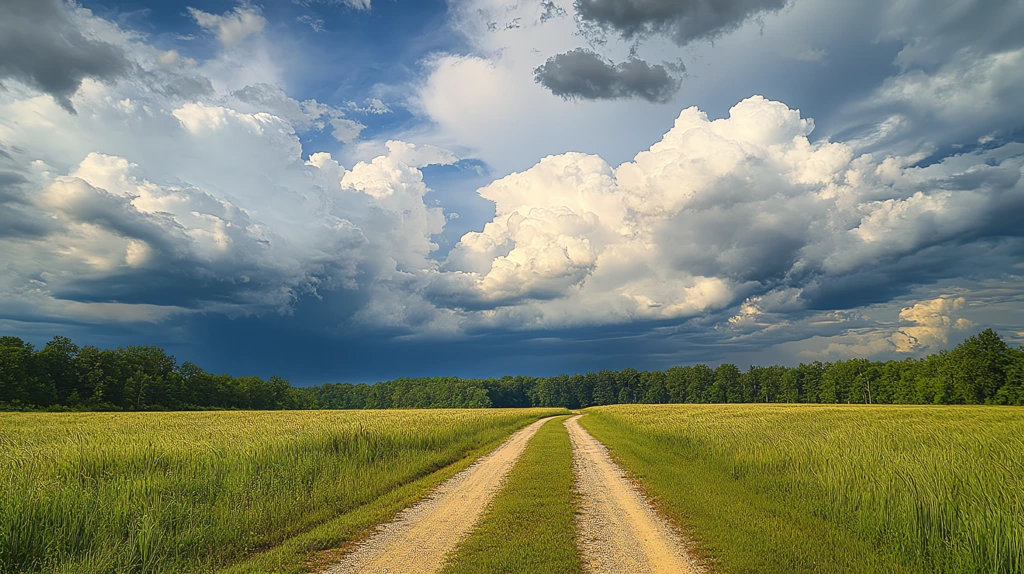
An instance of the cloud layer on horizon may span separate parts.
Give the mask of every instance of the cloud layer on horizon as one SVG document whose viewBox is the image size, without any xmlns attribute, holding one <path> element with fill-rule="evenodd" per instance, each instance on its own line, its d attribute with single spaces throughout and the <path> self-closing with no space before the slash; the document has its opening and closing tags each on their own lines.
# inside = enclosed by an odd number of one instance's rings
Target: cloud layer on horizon
<svg viewBox="0 0 1024 574">
<path fill-rule="evenodd" d="M 370 117 L 396 113 L 378 97 L 360 96 L 334 104 L 291 96 L 279 66 L 258 57 L 239 62 L 240 49 L 264 55 L 270 31 L 259 7 L 243 3 L 223 14 L 191 11 L 196 25 L 218 37 L 217 52 L 200 61 L 158 48 L 145 38 L 73 5 L 46 30 L 71 25 L 70 39 L 119 56 L 113 69 L 68 65 L 58 83 L 43 82 L 31 62 L 0 62 L 0 247 L 6 255 L 0 282 L 0 318 L 28 323 L 105 325 L 167 322 L 185 317 L 288 317 L 308 300 L 324 301 L 317 321 L 327 329 L 389 340 L 464 340 L 474 337 L 638 333 L 652 337 L 668 334 L 750 350 L 822 337 L 810 347 L 819 356 L 916 354 L 941 347 L 980 322 L 964 285 L 1014 284 L 1021 276 L 1024 236 L 1015 215 L 1024 213 L 1024 146 L 992 131 L 1022 118 L 1009 102 L 1024 78 L 1017 72 L 1024 48 L 1008 40 L 979 53 L 957 51 L 943 58 L 924 40 L 909 42 L 901 55 L 905 70 L 885 80 L 860 103 L 882 122 L 847 139 L 814 138 L 815 122 L 790 105 L 755 95 L 741 100 L 717 120 L 694 106 L 684 106 L 662 135 L 633 148 L 627 162 L 563 148 L 522 168 L 490 178 L 475 193 L 495 209 L 441 257 L 437 240 L 454 217 L 424 175 L 439 165 L 457 169 L 480 140 L 500 154 L 501 122 L 532 113 L 531 98 L 545 98 L 536 122 L 569 108 L 597 134 L 619 123 L 614 113 L 584 116 L 577 106 L 675 102 L 680 84 L 665 67 L 626 57 L 617 65 L 591 50 L 544 45 L 553 54 L 541 67 L 494 53 L 433 54 L 424 61 L 424 77 L 404 105 L 432 123 L 422 138 L 363 140 Z M 662 16 L 689 38 L 713 38 L 782 6 L 782 2 L 747 2 L 717 20 L 696 22 L 676 7 Z M 928 137 L 927 119 L 973 145 L 935 155 L 936 146 L 881 146 L 878 142 Z M 534 22 L 506 32 L 538 34 L 574 24 L 538 2 Z M 640 18 L 604 23 L 625 36 L 660 32 Z M 481 133 L 452 146 L 450 116 Z M 615 5 L 609 2 L 577 2 L 577 15 Z M 451 90 L 474 76 L 482 83 L 465 88 L 466 106 Z M 527 102 L 503 107 L 521 89 Z M 352 9 L 370 9 L 369 2 L 347 2 Z M 995 133 L 978 141 L 973 128 Z"/>
</svg>

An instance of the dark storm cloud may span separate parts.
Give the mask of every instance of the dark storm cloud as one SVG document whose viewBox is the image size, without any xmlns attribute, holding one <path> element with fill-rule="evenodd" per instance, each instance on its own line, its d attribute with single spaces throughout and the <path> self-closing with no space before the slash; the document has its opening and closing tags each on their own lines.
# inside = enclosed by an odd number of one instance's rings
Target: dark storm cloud
<svg viewBox="0 0 1024 574">
<path fill-rule="evenodd" d="M 111 80 L 125 73 L 130 68 L 125 56 L 119 48 L 104 42 L 84 36 L 71 20 L 61 0 L 3 0 L 0 4 L 0 79 L 13 78 L 49 94 L 70 113 L 75 113 L 70 100 L 85 78 Z"/>
<path fill-rule="evenodd" d="M 738 27 L 751 18 L 781 9 L 787 0 L 575 0 L 577 16 L 584 25 L 595 26 L 602 30 L 616 32 L 629 39 L 650 34 L 664 34 L 681 46 L 696 40 L 713 39 Z"/>
<path fill-rule="evenodd" d="M 656 103 L 666 103 L 678 91 L 680 83 L 663 65 L 650 65 L 646 61 L 634 58 L 618 64 L 608 62 L 595 53 L 583 48 L 578 48 L 572 51 L 553 56 L 544 64 L 535 69 L 535 80 L 556 95 L 566 99 L 584 99 L 589 100 L 639 98 Z"/>
</svg>

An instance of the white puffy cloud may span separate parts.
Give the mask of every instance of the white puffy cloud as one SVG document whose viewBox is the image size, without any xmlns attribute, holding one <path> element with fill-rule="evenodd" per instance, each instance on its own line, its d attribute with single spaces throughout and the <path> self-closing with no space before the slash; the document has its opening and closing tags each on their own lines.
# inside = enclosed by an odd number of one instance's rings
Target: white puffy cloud
<svg viewBox="0 0 1024 574">
<path fill-rule="evenodd" d="M 135 72 L 110 85 L 86 77 L 72 97 L 76 116 L 35 88 L 15 83 L 0 95 L 0 248 L 7 255 L 0 312 L 47 320 L 158 320 L 181 313 L 290 313 L 304 297 L 329 299 L 324 321 L 409 335 L 634 325 L 638 331 L 694 325 L 728 341 L 754 341 L 765 332 L 781 338 L 866 331 L 871 352 L 913 352 L 943 344 L 964 324 L 956 298 L 921 297 L 900 317 L 904 326 L 885 325 L 853 310 L 907 296 L 913 289 L 955 276 L 995 277 L 1020 260 L 1021 238 L 1016 216 L 1024 207 L 1024 145 L 994 145 L 919 166 L 922 155 L 866 154 L 854 143 L 813 139 L 814 122 L 786 104 L 757 96 L 742 100 L 718 120 L 691 106 L 664 123 L 655 115 L 633 116 L 606 102 L 585 110 L 555 99 L 519 73 L 539 58 L 521 50 L 497 56 L 500 41 L 481 41 L 493 54 L 435 57 L 413 103 L 444 129 L 412 144 L 393 138 L 359 162 L 337 161 L 338 150 L 303 149 L 300 133 L 331 129 L 338 140 L 351 141 L 364 128 L 340 108 L 287 95 L 277 66 L 258 64 L 239 71 L 237 51 L 223 50 L 205 63 L 171 55 L 102 20 L 82 14 L 97 36 L 126 53 Z M 494 204 L 494 212 L 442 259 L 434 251 L 448 219 L 423 180 L 423 166 L 455 164 L 474 148 L 532 158 L 535 163 L 480 187 L 478 196 Z M 545 51 L 573 48 L 539 29 L 572 26 L 571 18 L 544 18 L 540 6 L 525 2 L 507 15 L 532 24 L 493 32 L 542 38 Z M 629 152 L 629 161 L 611 160 L 578 142 L 611 132 Z M 647 138 L 633 125 L 671 127 L 661 138 Z M 345 112 L 376 113 L 386 106 L 378 100 Z M 496 1 L 487 16 L 504 14 Z M 225 45 L 242 41 L 233 31 Z"/>
<path fill-rule="evenodd" d="M 900 321 L 911 325 L 901 327 L 889 339 L 899 353 L 911 353 L 923 350 L 933 350 L 940 349 L 947 345 L 952 332 L 971 328 L 974 323 L 964 318 L 955 316 L 963 307 L 966 301 L 964 297 L 942 297 L 931 300 L 919 302 L 902 310 L 899 315 Z"/>
<path fill-rule="evenodd" d="M 453 152 L 427 144 L 418 145 L 394 140 L 388 140 L 385 145 L 389 158 L 413 167 L 423 167 L 429 165 L 450 165 L 456 163 L 459 159 Z"/>
<path fill-rule="evenodd" d="M 1024 208 L 1024 187 L 1021 183 L 1024 146 L 1011 144 L 997 149 L 954 156 L 926 167 L 914 167 L 912 158 L 860 156 L 847 144 L 807 139 L 815 124 L 786 105 L 756 96 L 734 105 L 727 118 L 712 120 L 695 108 L 684 110 L 662 140 L 614 169 L 598 156 L 574 153 L 546 157 L 530 169 L 506 176 L 480 189 L 479 194 L 495 203 L 496 216 L 479 231 L 466 234 L 446 259 L 447 272 L 434 285 L 439 303 L 467 310 L 468 323 L 502 324 L 514 328 L 527 317 L 526 328 L 695 317 L 738 306 L 732 325 L 757 324 L 759 315 L 775 315 L 766 326 L 778 324 L 780 316 L 838 304 L 831 293 L 846 293 L 863 281 L 887 281 L 889 288 L 906 289 L 916 279 L 886 277 L 888 266 L 930 250 L 939 253 L 953 242 L 964 241 L 984 250 L 987 241 L 1014 241 L 1017 233 L 1005 214 Z M 904 335 L 924 339 L 928 323 L 904 329 Z"/>
<path fill-rule="evenodd" d="M 897 312 L 900 324 L 895 324 L 883 315 L 891 312 L 889 308 L 870 311 L 875 315 L 881 314 L 878 321 L 871 321 L 858 314 L 847 328 L 818 338 L 799 353 L 802 357 L 820 359 L 843 359 L 855 357 L 873 357 L 890 358 L 909 355 L 919 355 L 948 348 L 954 335 L 975 327 L 975 323 L 961 316 L 966 305 L 966 298 L 959 296 L 941 295 L 933 299 L 919 300 Z"/>
<path fill-rule="evenodd" d="M 298 133 L 331 127 L 339 139 L 352 139 L 363 127 L 330 105 L 288 97 L 270 68 L 253 69 L 259 81 L 236 88 L 216 75 L 220 64 L 170 57 L 103 19 L 82 15 L 130 58 L 138 72 L 113 85 L 86 79 L 73 100 L 80 113 L 73 116 L 49 97 L 17 84 L 0 94 L 0 201 L 6 224 L 0 238 L 9 272 L 0 281 L 4 312 L 41 320 L 156 320 L 186 312 L 240 313 L 289 312 L 299 298 L 337 292 L 344 301 L 335 320 L 348 320 L 375 291 L 401 290 L 406 281 L 438 266 L 429 254 L 437 247 L 430 238 L 444 228 L 443 209 L 425 204 L 426 187 L 418 166 L 455 160 L 444 150 L 394 141 L 395 158 L 384 156 L 346 169 L 321 152 L 304 161 Z M 196 79 L 201 89 L 183 90 L 187 79 Z M 244 23 L 245 5 L 234 13 Z"/>
<path fill-rule="evenodd" d="M 247 3 L 242 3 L 230 11 L 220 15 L 208 13 L 192 7 L 188 8 L 190 14 L 197 24 L 205 30 L 216 35 L 219 41 L 226 47 L 231 48 L 237 46 L 248 37 L 262 31 L 267 23 L 259 8 Z"/>
</svg>

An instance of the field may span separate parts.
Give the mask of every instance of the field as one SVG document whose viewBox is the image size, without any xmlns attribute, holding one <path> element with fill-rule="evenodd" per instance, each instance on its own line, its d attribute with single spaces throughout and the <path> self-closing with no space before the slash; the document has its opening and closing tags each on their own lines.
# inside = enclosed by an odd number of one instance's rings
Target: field
<svg viewBox="0 0 1024 574">
<path fill-rule="evenodd" d="M 923 407 L 719 405 L 654 405 L 591 408 L 580 421 L 642 485 L 655 504 L 689 534 L 713 569 L 728 572 L 1024 572 L 1024 409 L 1008 407 Z"/>
<path fill-rule="evenodd" d="M 1024 410 L 1018 407 L 794 405 L 676 405 L 593 406 L 578 418 L 533 422 L 569 411 L 552 409 L 0 414 L 0 572 L 101 573 L 219 572 L 234 574 L 362 571 L 374 560 L 424 563 L 427 544 L 443 572 L 576 572 L 605 563 L 601 571 L 746 572 L 992 572 L 1024 574 Z M 348 552 L 376 526 L 409 507 L 432 510 L 413 511 L 377 554 Z M 620 465 L 639 486 L 642 494 L 621 474 Z M 374 533 L 360 551 L 373 547 Z"/>
<path fill-rule="evenodd" d="M 258 559 L 265 550 L 282 570 L 299 569 L 295 561 L 311 551 L 332 548 L 401 508 L 478 455 L 488 452 L 515 430 L 545 415 L 565 413 L 559 409 L 477 410 L 37 414 L 0 414 L 0 572 L 168 572 L 211 571 L 257 555 L 255 571 L 262 571 Z M 296 552 L 274 555 L 274 547 L 316 531 Z"/>
</svg>

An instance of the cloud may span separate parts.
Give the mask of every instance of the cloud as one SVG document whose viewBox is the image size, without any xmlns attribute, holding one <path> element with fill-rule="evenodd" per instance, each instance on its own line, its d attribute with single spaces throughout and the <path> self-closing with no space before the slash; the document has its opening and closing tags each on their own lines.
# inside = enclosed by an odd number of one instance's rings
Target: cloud
<svg viewBox="0 0 1024 574">
<path fill-rule="evenodd" d="M 711 0 L 576 0 L 575 8 L 578 19 L 584 24 L 620 34 L 628 40 L 653 34 L 664 34 L 681 46 L 698 40 L 712 40 L 739 27 L 747 21 L 760 15 L 780 10 L 787 0 L 739 0 L 728 2 L 718 2 Z"/>
<path fill-rule="evenodd" d="M 231 95 L 240 102 L 249 106 L 254 110 L 270 113 L 287 120 L 298 131 L 321 130 L 330 125 L 334 136 L 338 141 L 348 143 L 358 138 L 365 126 L 358 121 L 346 118 L 344 111 L 339 108 L 320 103 L 313 99 L 299 101 L 289 97 L 281 87 L 265 83 L 256 83 L 234 91 Z"/>
<path fill-rule="evenodd" d="M 843 310 L 888 300 L 940 278 L 975 273 L 998 275 L 1005 269 L 989 254 L 995 245 L 1005 244 L 1010 251 L 1024 247 L 1020 233 L 1005 214 L 1024 209 L 1024 146 L 1018 144 L 952 156 L 927 167 L 914 167 L 912 158 L 859 156 L 845 143 L 808 140 L 815 124 L 781 103 L 754 96 L 735 105 L 727 118 L 712 120 L 694 108 L 684 110 L 662 140 L 616 168 L 594 155 L 570 153 L 546 157 L 532 168 L 500 179 L 480 189 L 480 195 L 495 202 L 496 214 L 479 232 L 467 233 L 449 255 L 445 269 L 427 292 L 439 305 L 467 310 L 467 322 L 514 328 L 546 328 L 715 316 L 742 304 L 750 307 L 733 318 L 774 312 L 797 318 L 827 310 Z M 976 272 L 948 262 L 964 257 L 984 258 Z M 923 339 L 927 322 L 905 328 L 904 334 Z"/>
<path fill-rule="evenodd" d="M 582 47 L 571 51 L 553 56 L 535 70 L 535 80 L 556 95 L 568 99 L 585 99 L 590 100 L 607 99 L 640 98 L 655 103 L 666 103 L 679 89 L 680 81 L 673 77 L 663 65 L 651 65 L 642 59 L 633 58 L 618 64 L 607 62 L 595 53 Z"/>
<path fill-rule="evenodd" d="M 363 11 L 367 11 L 371 9 L 372 0 L 296 0 L 297 3 L 307 5 L 313 3 L 319 3 L 335 5 L 343 5 L 349 8 Z"/>
<path fill-rule="evenodd" d="M 964 297 L 941 297 L 928 301 L 923 301 L 902 310 L 899 315 L 899 320 L 912 325 L 899 328 L 889 339 L 900 353 L 910 353 L 919 351 L 940 349 L 946 346 L 953 331 L 961 331 L 973 327 L 973 323 L 966 319 L 956 317 L 957 312 L 961 310 L 966 302 Z"/>
<path fill-rule="evenodd" d="M 934 3 L 920 0 L 906 0 L 886 6 L 879 13 L 877 38 L 883 42 L 896 42 L 901 46 L 892 63 L 899 69 L 864 97 L 845 106 L 840 115 L 844 124 L 842 130 L 863 134 L 855 144 L 864 149 L 884 149 L 901 154 L 945 152 L 950 145 L 961 145 L 986 137 L 993 141 L 1015 140 L 1014 131 L 1024 119 L 1020 107 L 1015 105 L 1015 95 L 1024 89 L 1024 75 L 1021 71 L 1024 54 L 1024 38 L 1017 32 L 1024 24 L 1024 7 L 1015 2 L 970 0 L 947 5 L 937 10 Z"/>
<path fill-rule="evenodd" d="M 540 7 L 542 11 L 539 17 L 539 22 L 544 23 L 552 19 L 563 17 L 567 15 L 567 11 L 552 0 L 542 0 Z"/>
<path fill-rule="evenodd" d="M 459 158 L 453 153 L 447 150 L 427 144 L 417 145 L 400 141 L 388 140 L 385 145 L 388 151 L 388 157 L 394 160 L 413 167 L 424 167 L 428 165 L 450 165 L 456 163 Z"/>
<path fill-rule="evenodd" d="M 307 132 L 330 129 L 338 139 L 352 139 L 364 128 L 346 114 L 380 112 L 383 100 L 336 106 L 286 93 L 281 62 L 223 49 L 201 63 L 146 44 L 143 38 L 78 10 L 75 23 L 122 52 L 133 71 L 114 83 L 84 78 L 74 98 L 79 115 L 68 115 L 51 97 L 16 82 L 0 94 L 0 249 L 5 255 L 5 273 L 0 276 L 0 320 L 40 323 L 165 321 L 173 317 L 241 325 L 307 323 L 338 336 L 432 339 L 487 333 L 493 341 L 571 341 L 573 353 L 599 338 L 601 350 L 623 342 L 631 353 L 656 349 L 669 360 L 688 347 L 692 361 L 733 349 L 762 349 L 776 342 L 857 337 L 892 354 L 953 340 L 962 319 L 986 324 L 975 307 L 935 299 L 982 301 L 953 283 L 1000 281 L 1017 294 L 1024 241 L 1016 215 L 1024 211 L 1024 146 L 999 138 L 924 162 L 920 153 L 866 152 L 856 141 L 814 136 L 815 122 L 791 105 L 757 96 L 744 99 L 716 119 L 696 107 L 633 105 L 621 100 L 578 105 L 558 99 L 530 77 L 547 54 L 565 53 L 579 42 L 570 34 L 556 42 L 546 35 L 575 28 L 570 18 L 552 18 L 540 26 L 541 4 L 523 4 L 508 14 L 523 26 L 489 36 L 543 37 L 543 55 L 491 44 L 476 46 L 483 55 L 433 56 L 413 107 L 452 128 L 442 136 L 392 139 L 354 161 L 326 153 Z M 492 157 L 516 156 L 481 184 L 474 200 L 494 207 L 474 226 L 469 215 L 452 226 L 443 200 L 465 190 L 431 190 L 424 177 L 473 154 L 482 142 Z M 984 57 L 983 78 L 1014 77 L 1004 60 L 1015 48 Z M 957 104 L 935 118 L 974 117 L 950 89 L 893 92 L 935 94 Z M 949 81 L 981 83 L 994 106 L 1006 108 L 1004 86 L 957 73 Z M 938 65 L 900 76 L 933 88 L 946 69 Z M 438 254 L 438 242 L 459 233 L 462 238 L 446 257 Z M 601 138 L 629 151 L 617 156 L 591 141 Z M 928 110 L 901 97 L 886 104 Z M 828 43 L 808 43 L 829 50 L 829 60 L 842 56 Z M 625 59 L 628 47 L 614 45 L 607 52 Z"/>
<path fill-rule="evenodd" d="M 0 3 L 0 79 L 11 78 L 49 94 L 69 113 L 75 113 L 71 100 L 85 78 L 112 81 L 128 73 L 131 67 L 122 50 L 97 38 L 85 35 L 75 21 L 78 17 L 73 8 L 69 10 L 61 0 L 11 0 Z M 82 12 L 88 17 L 88 10 L 77 9 Z"/>
<path fill-rule="evenodd" d="M 378 98 L 366 98 L 362 106 L 353 101 L 348 102 L 348 106 L 350 110 L 366 114 L 381 115 L 393 112 L 383 101 Z"/>
<path fill-rule="evenodd" d="M 296 18 L 298 22 L 308 25 L 315 32 L 322 32 L 325 30 L 324 25 L 324 19 L 318 18 L 308 15 L 303 15 Z"/>
<path fill-rule="evenodd" d="M 365 126 L 357 121 L 345 118 L 336 117 L 329 120 L 332 127 L 332 134 L 338 142 L 349 143 L 357 139 Z"/>
<path fill-rule="evenodd" d="M 959 316 L 967 303 L 964 297 L 941 295 L 935 298 L 917 301 L 897 312 L 902 326 L 882 326 L 858 316 L 856 321 L 849 325 L 850 330 L 819 339 L 820 345 L 804 349 L 800 354 L 807 358 L 841 359 L 856 357 L 875 357 L 890 358 L 908 355 L 919 355 L 948 348 L 954 333 L 968 331 L 976 326 L 972 321 Z"/>
<path fill-rule="evenodd" d="M 297 133 L 331 128 L 337 138 L 350 139 L 363 125 L 344 117 L 342 110 L 313 100 L 295 100 L 283 91 L 272 67 L 255 67 L 245 72 L 256 80 L 232 91 L 220 73 L 232 56 L 227 50 L 206 62 L 172 58 L 109 23 L 87 15 L 83 26 L 103 29 L 105 37 L 123 51 L 137 71 L 115 85 L 86 80 L 75 99 L 80 115 L 69 115 L 48 97 L 20 88 L 0 92 L 0 114 L 6 121 L 0 131 L 4 143 L 0 157 L 0 248 L 5 254 L 5 273 L 0 279 L 0 317 L 21 321 L 157 321 L 192 313 L 214 313 L 232 317 L 292 312 L 298 301 L 330 294 L 332 320 L 339 324 L 351 320 L 377 291 L 405 299 L 409 280 L 438 266 L 429 255 L 438 247 L 431 238 L 444 229 L 444 210 L 423 201 L 428 189 L 417 165 L 455 161 L 453 155 L 435 147 L 392 142 L 395 158 L 385 155 L 347 169 L 322 152 L 305 155 Z M 209 90 L 170 90 L 185 78 L 199 78 Z"/>
<path fill-rule="evenodd" d="M 237 46 L 248 37 L 262 31 L 267 23 L 259 7 L 243 2 L 232 10 L 221 15 L 212 14 L 189 6 L 188 11 L 197 24 L 205 30 L 216 35 L 218 39 L 225 47 L 230 48 Z"/>
<path fill-rule="evenodd" d="M 960 52 L 930 72 L 914 69 L 887 79 L 865 106 L 881 107 L 908 118 L 914 118 L 919 126 L 941 126 L 946 130 L 970 130 L 970 134 L 978 137 L 1024 120 L 1024 114 L 1013 104 L 1017 95 L 1024 87 L 1024 48 L 982 55 L 966 51 Z"/>
</svg>

